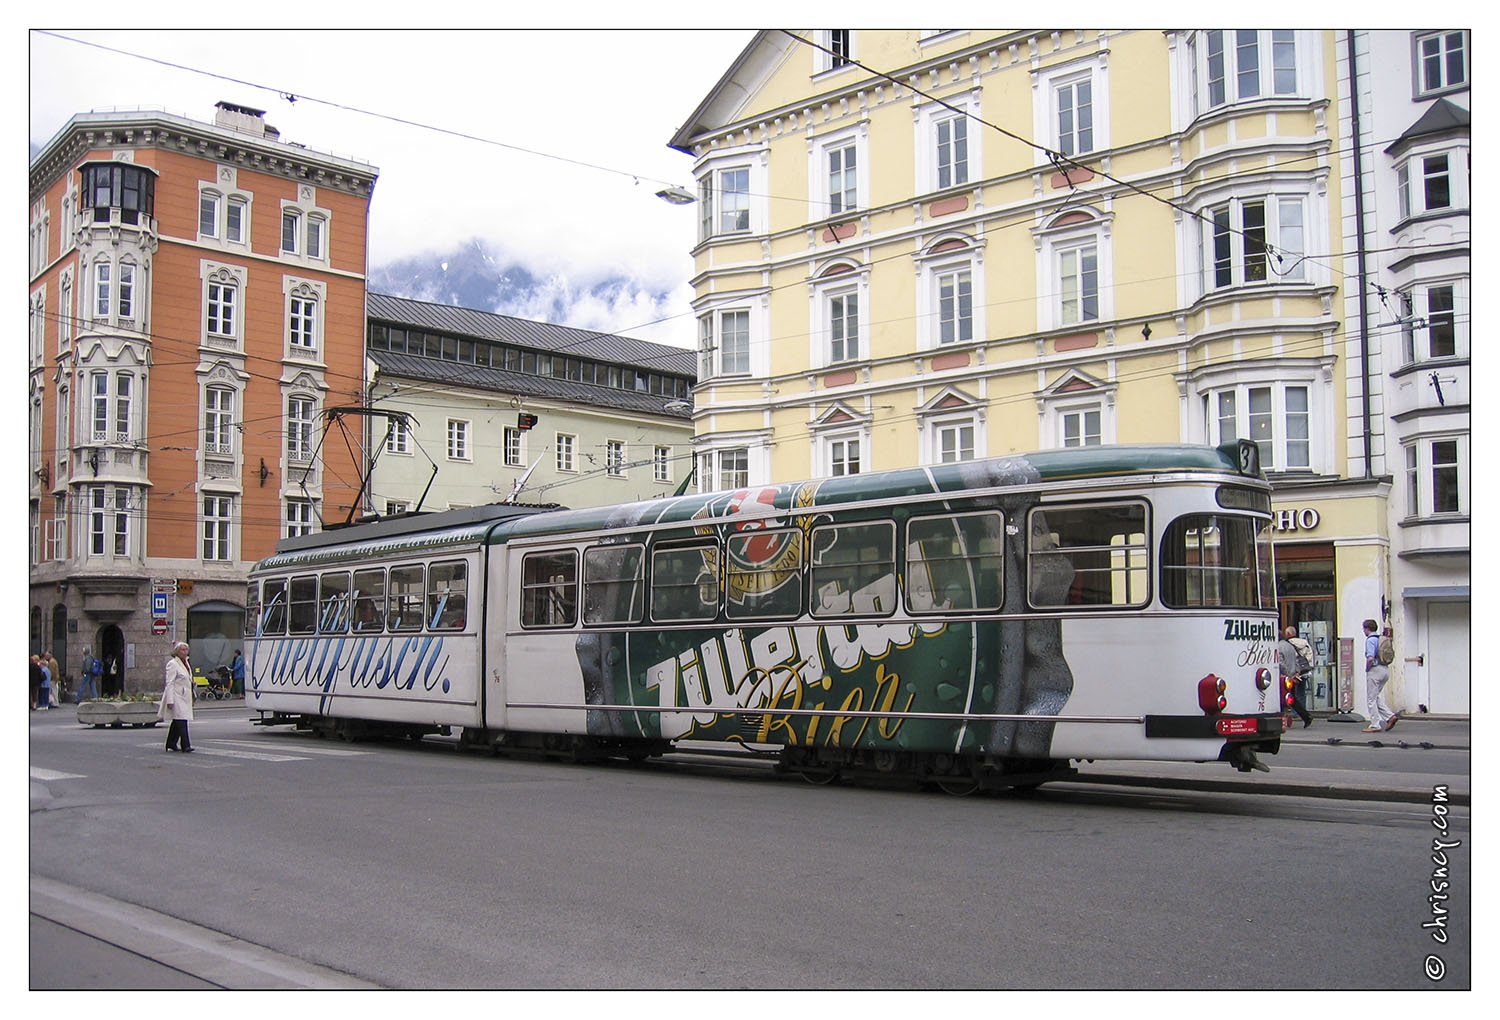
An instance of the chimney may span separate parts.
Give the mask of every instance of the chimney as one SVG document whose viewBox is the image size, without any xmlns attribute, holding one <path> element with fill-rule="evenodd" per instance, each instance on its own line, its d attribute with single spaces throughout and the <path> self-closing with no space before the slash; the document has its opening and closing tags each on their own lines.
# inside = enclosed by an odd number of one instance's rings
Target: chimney
<svg viewBox="0 0 1500 1020">
<path fill-rule="evenodd" d="M 279 138 L 279 131 L 266 123 L 264 119 L 265 111 L 237 104 L 221 101 L 216 104 L 216 112 L 214 122 L 216 126 L 255 136 L 275 140 Z"/>
</svg>

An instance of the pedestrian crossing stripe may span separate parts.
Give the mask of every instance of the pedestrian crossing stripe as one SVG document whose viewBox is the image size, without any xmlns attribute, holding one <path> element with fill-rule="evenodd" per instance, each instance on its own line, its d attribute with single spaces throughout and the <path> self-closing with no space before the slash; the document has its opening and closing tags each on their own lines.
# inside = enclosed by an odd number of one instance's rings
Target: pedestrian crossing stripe
<svg viewBox="0 0 1500 1020">
<path fill-rule="evenodd" d="M 367 755 L 374 752 L 367 750 L 356 750 L 321 747 L 300 747 L 293 748 L 281 748 L 285 753 L 332 756 L 342 757 Z M 265 748 L 269 745 L 263 741 L 250 741 L 227 739 L 215 739 L 214 745 L 227 744 L 243 747 Z"/>
<path fill-rule="evenodd" d="M 30 779 L 46 781 L 87 778 L 82 775 L 56 771 L 32 766 L 29 771 Z"/>
</svg>

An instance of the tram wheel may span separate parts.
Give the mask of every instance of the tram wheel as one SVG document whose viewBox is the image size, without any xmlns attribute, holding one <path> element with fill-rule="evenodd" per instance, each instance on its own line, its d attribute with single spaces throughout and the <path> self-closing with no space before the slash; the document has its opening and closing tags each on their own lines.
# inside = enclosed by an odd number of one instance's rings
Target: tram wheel
<svg viewBox="0 0 1500 1020">
<path fill-rule="evenodd" d="M 969 796 L 979 790 L 981 784 L 976 780 L 971 778 L 937 779 L 933 780 L 936 786 L 943 792 L 952 796 L 959 797 Z"/>
<path fill-rule="evenodd" d="M 821 786 L 833 784 L 838 781 L 840 775 L 837 769 L 831 769 L 824 771 L 800 771 L 799 774 L 803 780 L 813 785 Z"/>
</svg>

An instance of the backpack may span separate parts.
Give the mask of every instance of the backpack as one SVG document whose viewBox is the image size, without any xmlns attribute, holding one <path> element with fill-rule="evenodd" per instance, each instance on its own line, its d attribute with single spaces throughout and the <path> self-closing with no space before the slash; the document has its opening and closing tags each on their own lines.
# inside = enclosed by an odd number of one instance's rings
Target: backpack
<svg viewBox="0 0 1500 1020">
<path fill-rule="evenodd" d="M 1313 669 L 1313 663 L 1304 650 L 1304 647 L 1294 642 L 1293 646 L 1296 653 L 1296 667 L 1298 675 L 1308 675 Z"/>
<path fill-rule="evenodd" d="M 1395 656 L 1392 638 L 1388 635 L 1382 635 L 1377 646 L 1377 661 L 1382 665 L 1390 665 L 1394 660 Z"/>
</svg>

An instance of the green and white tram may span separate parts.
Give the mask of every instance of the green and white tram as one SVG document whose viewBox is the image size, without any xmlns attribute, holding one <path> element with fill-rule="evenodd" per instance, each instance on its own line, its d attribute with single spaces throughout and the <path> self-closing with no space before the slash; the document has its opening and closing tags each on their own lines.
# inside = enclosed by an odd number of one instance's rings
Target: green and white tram
<svg viewBox="0 0 1500 1020">
<path fill-rule="evenodd" d="M 348 734 L 460 732 L 463 745 L 587 758 L 667 754 L 681 741 L 734 742 L 779 753 L 783 765 L 817 781 L 859 772 L 908 774 L 958 792 L 985 786 L 1029 785 L 1062 775 L 1079 759 L 1223 760 L 1245 771 L 1279 748 L 1286 694 L 1277 670 L 1270 492 L 1252 443 L 1215 448 L 1181 445 L 1087 447 L 574 510 L 495 505 L 363 524 L 283 541 L 253 572 L 247 599 L 247 699 L 265 722 L 290 722 Z"/>
</svg>

